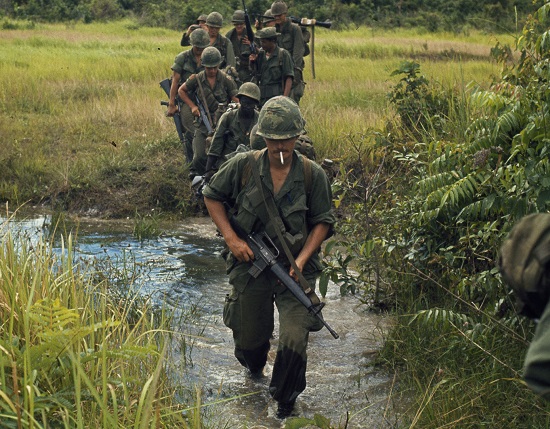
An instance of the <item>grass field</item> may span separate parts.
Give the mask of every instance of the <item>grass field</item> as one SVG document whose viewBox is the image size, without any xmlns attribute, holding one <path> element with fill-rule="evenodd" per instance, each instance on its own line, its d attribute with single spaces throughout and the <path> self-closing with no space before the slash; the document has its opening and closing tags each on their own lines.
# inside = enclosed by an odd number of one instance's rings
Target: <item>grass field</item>
<svg viewBox="0 0 550 429">
<path fill-rule="evenodd" d="M 95 215 L 121 216 L 155 206 L 169 212 L 189 210 L 189 192 L 183 158 L 172 121 L 165 117 L 159 102 L 165 97 L 157 83 L 170 75 L 173 59 L 182 49 L 179 45 L 180 33 L 163 29 L 138 27 L 131 20 L 105 24 L 37 24 L 28 27 L 22 22 L 0 32 L 0 135 L 3 141 L 0 156 L 0 199 L 18 205 L 27 201 L 53 203 L 70 210 L 85 210 Z M 489 58 L 490 49 L 497 41 L 512 42 L 511 36 L 496 36 L 474 33 L 466 35 L 422 33 L 411 31 L 385 31 L 363 28 L 338 32 L 320 28 L 315 31 L 315 57 L 316 79 L 311 78 L 311 56 L 306 59 L 306 92 L 301 106 L 308 123 L 307 128 L 321 156 L 337 158 L 345 154 L 347 147 L 340 142 L 347 135 L 363 134 L 382 125 L 392 113 L 388 106 L 386 94 L 399 78 L 389 76 L 403 60 L 417 60 L 427 78 L 444 86 L 488 85 L 498 68 Z"/>
</svg>

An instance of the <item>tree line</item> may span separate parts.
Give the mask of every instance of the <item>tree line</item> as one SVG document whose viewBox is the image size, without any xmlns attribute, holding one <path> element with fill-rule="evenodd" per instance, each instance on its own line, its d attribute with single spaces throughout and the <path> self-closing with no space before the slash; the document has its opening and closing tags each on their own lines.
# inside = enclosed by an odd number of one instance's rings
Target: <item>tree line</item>
<svg viewBox="0 0 550 429">
<path fill-rule="evenodd" d="M 430 31 L 446 30 L 460 32 L 471 28 L 502 32 L 513 30 L 521 26 L 527 15 L 534 10 L 536 1 L 514 0 L 315 0 L 299 1 L 287 0 L 291 15 L 333 21 L 335 28 L 360 25 L 379 26 L 386 28 L 403 27 L 423 27 Z M 182 29 L 193 23 L 199 14 L 219 11 L 228 22 L 234 10 L 242 8 L 242 0 L 211 0 L 206 7 L 204 0 L 20 0 L 0 0 L 0 15 L 4 20 L 15 19 L 50 22 L 79 21 L 87 22 L 113 20 L 128 17 L 134 18 L 142 25 Z M 245 3 L 250 14 L 263 14 L 270 6 L 271 0 L 249 0 Z"/>
</svg>

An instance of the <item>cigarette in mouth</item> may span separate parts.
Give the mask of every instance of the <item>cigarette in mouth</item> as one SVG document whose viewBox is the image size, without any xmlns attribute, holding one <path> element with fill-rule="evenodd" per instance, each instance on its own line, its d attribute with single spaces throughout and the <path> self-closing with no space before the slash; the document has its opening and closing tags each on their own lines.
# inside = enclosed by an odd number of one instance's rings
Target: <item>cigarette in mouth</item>
<svg viewBox="0 0 550 429">
<path fill-rule="evenodd" d="M 278 152 L 280 153 L 280 156 L 281 164 L 284 165 L 284 160 L 282 152 Z"/>
</svg>

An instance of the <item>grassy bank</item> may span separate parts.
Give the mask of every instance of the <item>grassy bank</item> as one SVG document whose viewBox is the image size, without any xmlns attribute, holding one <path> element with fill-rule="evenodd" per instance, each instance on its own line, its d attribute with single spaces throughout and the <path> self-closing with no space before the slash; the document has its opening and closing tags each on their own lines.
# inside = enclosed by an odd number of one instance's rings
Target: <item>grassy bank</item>
<svg viewBox="0 0 550 429">
<path fill-rule="evenodd" d="M 186 408 L 184 392 L 167 374 L 172 339 L 184 335 L 172 331 L 171 326 L 175 322 L 173 313 L 154 305 L 151 299 L 140 293 L 135 282 L 135 272 L 130 263 L 115 273 L 113 267 L 76 260 L 72 252 L 72 237 L 67 238 L 60 253 L 53 252 L 50 239 L 11 234 L 8 223 L 0 224 L 0 374 L 0 419 L 2 428 L 100 428 L 195 427 L 192 416 L 185 421 L 181 411 Z"/>
<path fill-rule="evenodd" d="M 108 24 L 34 25 L 27 29 L 24 22 L 1 31 L 0 46 L 0 133 L 3 145 L 0 155 L 0 200 L 9 200 L 14 207 L 27 201 L 55 204 L 64 209 L 84 211 L 102 216 L 126 216 L 155 207 L 165 212 L 188 212 L 192 210 L 183 156 L 172 121 L 165 117 L 159 101 L 165 98 L 157 83 L 169 75 L 173 58 L 181 51 L 179 33 L 162 29 L 142 28 L 129 21 Z M 412 31 L 386 32 L 361 28 L 342 32 L 317 29 L 315 42 L 316 80 L 311 79 L 310 56 L 306 61 L 306 93 L 301 106 L 308 122 L 308 130 L 315 142 L 320 156 L 335 158 L 345 157 L 348 150 L 344 135 L 365 133 L 378 126 L 393 114 L 386 101 L 387 91 L 398 80 L 389 76 L 403 59 L 419 59 L 428 77 L 448 87 L 471 83 L 486 86 L 498 67 L 489 60 L 490 47 L 497 41 L 494 36 L 479 34 L 466 35 L 419 33 Z"/>
</svg>

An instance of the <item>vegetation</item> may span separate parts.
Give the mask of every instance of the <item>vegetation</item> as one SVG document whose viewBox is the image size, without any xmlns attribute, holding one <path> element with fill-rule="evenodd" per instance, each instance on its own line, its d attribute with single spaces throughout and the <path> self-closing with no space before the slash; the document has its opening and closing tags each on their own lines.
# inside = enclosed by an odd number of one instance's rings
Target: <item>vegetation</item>
<svg viewBox="0 0 550 429">
<path fill-rule="evenodd" d="M 336 183 L 338 205 L 351 215 L 339 224 L 344 238 L 327 247 L 330 264 L 325 274 L 341 283 L 343 290 L 362 291 L 365 303 L 395 310 L 398 322 L 387 338 L 380 360 L 399 373 L 404 386 L 414 392 L 409 425 L 416 427 L 512 427 L 547 428 L 550 408 L 526 388 L 521 379 L 521 366 L 534 326 L 533 322 L 517 316 L 511 291 L 502 282 L 496 263 L 500 245 L 513 224 L 527 213 L 548 211 L 548 132 L 548 30 L 550 4 L 546 3 L 529 20 L 516 41 L 517 61 L 501 43 L 492 50 L 502 66 L 501 76 L 488 88 L 440 88 L 424 76 L 418 63 L 405 61 L 394 73 L 402 78 L 388 94 L 399 116 L 375 134 L 354 140 L 358 160 L 349 176 Z M 370 169 L 364 167 L 367 159 L 375 160 Z"/>
<path fill-rule="evenodd" d="M 341 234 L 325 248 L 328 265 L 324 278 L 339 282 L 342 293 L 356 293 L 368 306 L 389 309 L 397 319 L 378 360 L 399 375 L 401 391 L 410 394 L 409 427 L 491 427 L 547 428 L 550 410 L 521 381 L 521 364 L 534 324 L 515 315 L 511 292 L 503 285 L 495 264 L 500 243 L 516 220 L 527 213 L 548 210 L 548 41 L 549 3 L 545 4 L 530 18 L 515 39 L 464 29 L 462 33 L 432 33 L 419 29 L 382 30 L 376 28 L 336 31 L 316 30 L 316 80 L 309 79 L 302 107 L 318 155 L 338 160 L 343 173 L 333 182 Z M 161 91 L 157 83 L 169 73 L 170 60 L 178 53 L 179 32 L 141 26 L 133 20 L 107 24 L 24 24 L 17 20 L 0 41 L 0 110 L 0 129 L 7 135 L 0 158 L 0 198 L 16 205 L 26 201 L 47 202 L 59 209 L 136 217 L 136 237 L 156 235 L 156 218 L 142 213 L 189 213 L 192 206 L 181 149 L 174 130 L 158 103 Z M 34 269 L 38 274 L 62 273 L 61 277 L 22 276 L 18 287 L 33 285 L 26 299 L 7 325 L 4 346 L 12 360 L 4 366 L 3 385 L 10 386 L 10 404 L 3 410 L 12 420 L 56 418 L 66 426 L 85 417 L 73 414 L 62 398 L 44 408 L 19 395 L 52 396 L 59 391 L 75 395 L 81 386 L 83 410 L 99 410 L 97 425 L 116 423 L 132 425 L 137 409 L 168 419 L 179 414 L 161 411 L 173 409 L 163 382 L 162 362 L 163 338 L 159 333 L 170 316 L 164 312 L 152 327 L 145 316 L 124 326 L 125 312 L 113 314 L 103 282 L 87 275 L 83 288 L 72 283 L 57 295 L 58 285 L 79 274 L 66 259 L 66 270 Z M 49 336 L 33 308 L 41 315 L 62 311 L 75 335 L 53 366 L 55 374 L 32 373 L 34 354 L 12 364 L 27 350 L 21 344 L 41 345 Z M 135 322 L 139 330 L 135 365 L 149 385 L 135 384 L 146 392 L 143 398 L 120 381 L 122 364 L 107 352 L 116 344 L 125 344 L 116 332 L 133 332 Z M 19 251 L 11 241 L 0 257 L 1 273 L 23 271 L 31 249 Z M 13 281 L 3 275 L 7 305 L 13 306 Z M 79 302 L 76 294 L 85 289 L 98 291 L 97 299 Z M 74 310 L 92 305 L 77 322 Z M 86 345 L 107 342 L 91 352 Z M 96 309 L 109 310 L 106 316 L 96 316 Z M 15 387 L 30 384 L 36 387 L 23 391 Z M 330 427 L 320 415 L 313 420 Z M 494 57 L 499 63 L 489 61 L 490 46 Z M 506 45 L 515 42 L 515 53 Z M 116 408 L 123 403 L 135 408 Z"/>
<path fill-rule="evenodd" d="M 449 0 L 445 1 L 421 0 L 321 0 L 295 1 L 289 0 L 288 4 L 292 15 L 333 21 L 337 27 L 342 28 L 352 24 L 390 28 L 413 27 L 422 27 L 432 32 L 442 30 L 459 32 L 471 28 L 493 31 L 515 30 L 518 19 L 522 21 L 533 9 L 530 2 L 517 0 L 511 1 L 487 0 L 474 1 L 470 0 Z M 235 9 L 242 9 L 242 0 L 212 0 L 206 9 L 203 0 L 187 0 L 183 2 L 175 0 L 152 0 L 148 1 L 130 0 L 55 0 L 48 2 L 48 7 L 35 0 L 2 0 L 0 4 L 0 17 L 41 22 L 78 21 L 88 23 L 95 21 L 119 19 L 123 17 L 135 17 L 142 25 L 181 29 L 193 23 L 200 14 L 218 11 L 228 20 Z M 254 15 L 262 14 L 271 6 L 272 0 L 250 0 L 246 2 L 248 10 Z"/>
<path fill-rule="evenodd" d="M 178 320 L 174 312 L 154 305 L 151 298 L 138 291 L 138 273 L 131 264 L 123 264 L 116 274 L 111 271 L 115 268 L 106 262 L 96 265 L 74 259 L 71 235 L 65 241 L 60 254 L 54 253 L 50 242 L 44 238 L 13 236 L 4 223 L 0 225 L 0 317 L 2 321 L 0 328 L 0 418 L 2 428 L 89 428 L 200 427 L 193 423 L 194 406 L 185 420 L 182 414 L 186 392 L 172 380 L 168 381 L 166 370 L 172 348 L 169 343 L 176 334 L 171 326 Z"/>
</svg>

